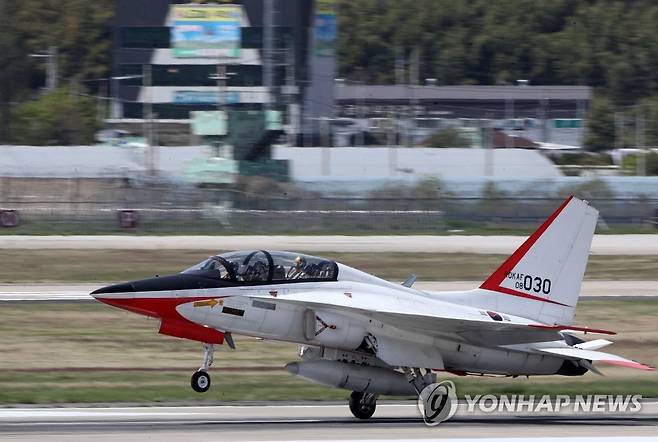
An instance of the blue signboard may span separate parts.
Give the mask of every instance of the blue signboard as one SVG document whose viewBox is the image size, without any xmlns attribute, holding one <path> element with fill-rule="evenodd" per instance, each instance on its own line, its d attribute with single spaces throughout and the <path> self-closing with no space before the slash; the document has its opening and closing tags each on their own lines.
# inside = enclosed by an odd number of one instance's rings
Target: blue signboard
<svg viewBox="0 0 658 442">
<path fill-rule="evenodd" d="M 182 90 L 173 92 L 172 102 L 176 104 L 199 105 L 216 105 L 220 104 L 218 100 L 219 95 L 219 91 L 189 91 Z M 240 93 L 235 91 L 226 91 L 224 94 L 223 104 L 234 104 L 240 102 Z"/>
</svg>

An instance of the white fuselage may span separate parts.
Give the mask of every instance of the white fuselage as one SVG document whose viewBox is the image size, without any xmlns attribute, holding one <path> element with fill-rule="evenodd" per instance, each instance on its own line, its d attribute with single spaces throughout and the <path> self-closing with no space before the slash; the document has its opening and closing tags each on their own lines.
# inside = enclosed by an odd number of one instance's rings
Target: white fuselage
<svg viewBox="0 0 658 442">
<path fill-rule="evenodd" d="M 403 312 L 422 311 L 426 313 L 433 311 L 449 314 L 451 310 L 459 310 L 462 315 L 466 311 L 476 318 L 482 316 L 481 310 L 440 300 L 426 293 L 378 280 L 379 284 L 351 281 L 262 285 L 257 287 L 234 287 L 203 290 L 203 296 L 215 296 L 220 302 L 214 306 L 195 306 L 194 302 L 180 304 L 176 310 L 183 317 L 198 324 L 243 335 L 351 351 L 357 349 L 368 335 L 374 336 L 379 344 L 377 356 L 393 367 L 397 365 L 395 358 L 399 358 L 400 362 L 418 360 L 424 363 L 421 367 L 459 372 L 488 373 L 510 375 L 554 375 L 564 360 L 519 349 L 511 350 L 462 343 L 449 336 L 443 338 L 399 328 L 375 319 L 366 319 L 359 315 L 348 316 L 331 310 L 333 305 L 343 305 L 376 311 L 381 308 Z M 187 293 L 177 292 L 175 296 L 186 297 Z M 198 289 L 188 296 L 200 295 Z"/>
</svg>

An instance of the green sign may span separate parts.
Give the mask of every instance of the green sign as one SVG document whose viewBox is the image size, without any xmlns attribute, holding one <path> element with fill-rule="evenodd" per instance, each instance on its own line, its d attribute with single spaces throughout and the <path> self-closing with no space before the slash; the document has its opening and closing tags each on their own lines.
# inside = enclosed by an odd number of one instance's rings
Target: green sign
<svg viewBox="0 0 658 442">
<path fill-rule="evenodd" d="M 555 119 L 553 120 L 554 124 L 554 127 L 557 128 L 563 129 L 570 128 L 580 128 L 582 125 L 582 120 L 580 119 Z"/>
<path fill-rule="evenodd" d="M 222 136 L 227 134 L 227 118 L 225 112 L 221 111 L 192 111 L 191 114 L 192 126 L 192 130 L 195 135 L 202 136 Z"/>
</svg>

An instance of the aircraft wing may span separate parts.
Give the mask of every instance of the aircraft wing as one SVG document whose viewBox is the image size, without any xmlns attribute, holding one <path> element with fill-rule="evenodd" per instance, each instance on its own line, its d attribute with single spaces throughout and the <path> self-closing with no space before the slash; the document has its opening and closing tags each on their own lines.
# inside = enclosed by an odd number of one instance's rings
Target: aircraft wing
<svg viewBox="0 0 658 442">
<path fill-rule="evenodd" d="M 561 335 L 553 330 L 538 330 L 526 324 L 482 320 L 464 319 L 403 313 L 377 311 L 365 315 L 382 322 L 403 330 L 418 332 L 428 336 L 450 338 L 471 344 L 491 347 L 505 345 L 536 342 L 551 341 L 562 339 Z"/>
<path fill-rule="evenodd" d="M 492 347 L 505 345 L 562 340 L 559 330 L 552 328 L 539 328 L 529 323 L 520 323 L 508 321 L 496 321 L 489 316 L 470 317 L 466 315 L 454 316 L 445 316 L 431 315 L 420 311 L 416 312 L 408 311 L 403 312 L 381 309 L 372 310 L 359 305 L 351 306 L 345 305 L 343 301 L 338 299 L 336 303 L 322 302 L 298 299 L 280 298 L 276 302 L 292 303 L 314 309 L 318 309 L 366 321 L 371 319 L 399 329 L 422 334 L 426 336 L 449 339 L 459 342 Z"/>
<path fill-rule="evenodd" d="M 565 338 L 559 332 L 564 329 L 573 329 L 573 326 L 548 326 L 531 322 L 513 322 L 511 316 L 509 321 L 494 320 L 486 313 L 479 318 L 460 316 L 450 317 L 419 312 L 408 312 L 388 311 L 380 309 L 371 310 L 362 306 L 350 306 L 326 302 L 279 298 L 277 302 L 289 303 L 315 310 L 316 314 L 321 317 L 323 311 L 363 321 L 375 320 L 400 330 L 461 343 L 493 348 L 518 344 L 529 344 L 545 342 L 561 341 Z M 593 350 L 607 345 L 610 341 L 598 340 L 592 342 L 590 350 L 584 342 L 585 347 L 555 348 L 550 347 L 544 348 L 531 346 L 536 352 L 554 355 L 561 358 L 571 360 L 595 372 L 599 372 L 590 362 L 598 362 L 652 371 L 651 367 L 614 355 Z M 417 351 L 409 351 L 400 340 L 394 350 L 378 356 L 390 365 L 403 365 L 412 361 L 418 366 L 430 366 L 436 369 L 443 367 L 442 358 L 431 345 L 419 344 L 414 347 Z M 574 327 L 593 333 L 611 333 L 603 330 Z M 382 342 L 378 339 L 382 351 Z"/>
</svg>

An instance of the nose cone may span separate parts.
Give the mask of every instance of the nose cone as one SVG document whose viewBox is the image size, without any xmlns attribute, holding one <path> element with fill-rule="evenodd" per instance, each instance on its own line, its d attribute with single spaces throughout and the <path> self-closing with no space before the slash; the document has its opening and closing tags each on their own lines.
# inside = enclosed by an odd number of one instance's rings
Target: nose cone
<svg viewBox="0 0 658 442">
<path fill-rule="evenodd" d="M 152 316 L 158 316 L 158 301 L 147 298 L 135 298 L 137 291 L 134 282 L 128 282 L 99 288 L 90 294 L 99 301 L 111 306 L 119 308 L 143 315 Z"/>
<path fill-rule="evenodd" d="M 96 296 L 98 295 L 118 293 L 122 293 L 133 292 L 135 291 L 134 285 L 131 283 L 123 283 L 102 287 L 92 292 L 91 295 L 98 299 L 102 298 L 102 296 Z"/>
</svg>

